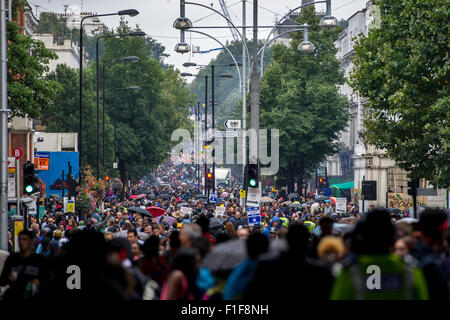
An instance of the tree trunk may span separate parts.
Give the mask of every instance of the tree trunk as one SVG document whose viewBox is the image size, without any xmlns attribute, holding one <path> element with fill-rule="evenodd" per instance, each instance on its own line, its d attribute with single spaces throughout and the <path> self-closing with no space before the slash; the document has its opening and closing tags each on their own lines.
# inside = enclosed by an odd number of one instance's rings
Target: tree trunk
<svg viewBox="0 0 450 320">
<path fill-rule="evenodd" d="M 296 176 L 297 180 L 297 193 L 300 195 L 302 195 L 303 180 L 304 174 L 304 164 L 302 161 L 298 161 L 297 164 Z M 306 186 L 305 188 L 305 199 L 306 197 Z"/>
<path fill-rule="evenodd" d="M 288 175 L 288 194 L 294 192 L 294 183 L 295 175 L 293 171 L 293 165 L 291 164 L 288 165 L 289 170 Z"/>
</svg>

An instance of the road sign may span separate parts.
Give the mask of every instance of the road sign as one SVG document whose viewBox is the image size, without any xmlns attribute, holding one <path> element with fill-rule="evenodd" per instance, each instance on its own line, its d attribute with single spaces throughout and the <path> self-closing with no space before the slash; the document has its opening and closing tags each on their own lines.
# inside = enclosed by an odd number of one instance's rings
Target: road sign
<svg viewBox="0 0 450 320">
<path fill-rule="evenodd" d="M 377 181 L 364 180 L 363 182 L 362 180 L 362 195 L 364 196 L 364 200 L 373 200 L 373 201 L 377 200 Z"/>
<path fill-rule="evenodd" d="M 245 198 L 246 194 L 246 191 L 244 189 L 240 189 L 240 198 Z"/>
<path fill-rule="evenodd" d="M 232 129 L 236 129 L 241 128 L 241 120 L 227 120 L 224 122 L 224 126 L 227 128 Z"/>
<path fill-rule="evenodd" d="M 261 190 L 258 188 L 248 188 L 247 201 L 247 203 L 252 203 L 259 204 L 259 202 L 261 198 Z"/>
<path fill-rule="evenodd" d="M 261 224 L 261 218 L 260 211 L 259 207 L 255 206 L 257 207 L 247 207 L 247 211 L 248 223 L 250 226 L 258 224 Z"/>
<path fill-rule="evenodd" d="M 210 194 L 210 199 L 209 197 L 210 202 L 216 203 L 217 201 L 217 193 L 213 192 Z"/>
<path fill-rule="evenodd" d="M 240 137 L 240 131 L 235 131 L 228 130 L 224 131 L 215 131 L 215 136 L 216 138 L 221 137 Z"/>
<path fill-rule="evenodd" d="M 437 196 L 437 189 L 429 188 L 417 188 L 417 196 Z"/>
<path fill-rule="evenodd" d="M 346 205 L 347 203 L 347 199 L 345 198 L 336 198 L 336 213 L 341 214 L 345 214 L 347 210 L 347 206 Z"/>
<path fill-rule="evenodd" d="M 18 148 L 15 148 L 13 151 L 14 156 L 17 160 L 18 159 L 23 155 L 23 153 L 22 149 Z"/>
</svg>

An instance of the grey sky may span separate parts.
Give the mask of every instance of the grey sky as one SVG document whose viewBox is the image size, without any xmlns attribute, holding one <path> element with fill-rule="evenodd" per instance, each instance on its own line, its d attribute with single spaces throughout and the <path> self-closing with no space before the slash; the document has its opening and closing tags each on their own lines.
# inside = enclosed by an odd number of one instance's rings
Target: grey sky
<svg viewBox="0 0 450 320">
<path fill-rule="evenodd" d="M 183 72 L 196 72 L 191 68 L 182 67 L 183 62 L 190 61 L 200 64 L 206 64 L 217 55 L 219 51 L 203 54 L 179 54 L 173 50 L 179 39 L 179 31 L 172 27 L 173 22 L 179 15 L 179 0 L 55 0 L 29 0 L 35 14 L 36 10 L 35 5 L 39 5 L 38 13 L 45 11 L 64 12 L 64 5 L 74 5 L 81 7 L 83 12 L 108 13 L 124 9 L 136 9 L 141 13 L 137 16 L 127 18 L 131 25 L 139 24 L 140 28 L 165 46 L 170 57 L 166 58 L 166 63 L 172 64 Z M 290 10 L 301 4 L 301 0 L 259 0 L 258 4 L 260 7 L 258 17 L 260 25 L 273 25 L 277 14 L 279 19 Z M 190 5 L 186 5 L 186 15 L 195 25 L 204 26 L 226 25 L 226 21 L 221 17 L 210 10 Z M 347 19 L 356 12 L 364 8 L 369 0 L 332 0 L 332 13 L 339 19 Z M 220 47 L 215 41 L 201 35 L 186 33 L 186 41 L 192 46 L 200 46 L 201 51 Z M 242 0 L 226 0 L 234 25 L 242 25 Z M 209 33 L 223 42 L 233 39 L 229 29 L 200 29 L 199 31 Z M 218 0 L 189 0 L 195 2 L 210 6 L 212 3 L 214 9 L 222 11 Z M 108 27 L 116 27 L 120 18 L 116 16 L 101 18 Z M 247 0 L 247 25 L 252 25 L 252 1 Z M 269 33 L 271 29 L 261 29 L 258 33 L 259 39 L 265 39 Z M 247 38 L 252 38 L 252 28 L 247 30 Z M 321 10 L 325 5 L 318 4 L 316 9 Z"/>
</svg>

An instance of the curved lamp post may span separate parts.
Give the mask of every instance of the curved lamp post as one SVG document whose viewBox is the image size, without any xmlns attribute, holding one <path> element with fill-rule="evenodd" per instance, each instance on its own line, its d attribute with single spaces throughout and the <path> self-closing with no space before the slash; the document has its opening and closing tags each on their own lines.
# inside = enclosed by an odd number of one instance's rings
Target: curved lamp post
<svg viewBox="0 0 450 320">
<path fill-rule="evenodd" d="M 106 38 L 122 37 L 131 36 L 145 36 L 147 33 L 140 31 L 131 32 L 126 34 L 99 35 L 96 39 L 96 96 L 97 118 L 97 129 L 96 133 L 97 151 L 96 158 L 97 164 L 96 162 L 97 168 L 97 180 L 101 179 L 100 178 L 100 163 L 99 140 L 99 116 L 100 118 L 99 111 L 99 54 L 98 49 L 99 39 Z M 103 113 L 103 122 L 104 120 L 104 111 Z M 103 128 L 103 134 L 104 132 L 104 126 Z M 129 58 L 131 57 L 126 57 Z"/>
<path fill-rule="evenodd" d="M 82 71 L 83 67 L 83 23 L 85 19 L 95 17 L 100 17 L 117 15 L 122 16 L 124 15 L 135 16 L 140 12 L 135 9 L 127 9 L 125 10 L 121 10 L 115 13 L 103 14 L 98 14 L 86 16 L 81 19 L 80 24 L 80 29 L 79 56 L 80 54 L 79 63 L 79 123 L 78 142 L 79 162 L 79 182 L 81 185 L 82 161 L 82 132 L 83 110 L 82 106 L 83 94 L 83 88 L 82 83 L 83 79 L 83 75 Z"/>
</svg>

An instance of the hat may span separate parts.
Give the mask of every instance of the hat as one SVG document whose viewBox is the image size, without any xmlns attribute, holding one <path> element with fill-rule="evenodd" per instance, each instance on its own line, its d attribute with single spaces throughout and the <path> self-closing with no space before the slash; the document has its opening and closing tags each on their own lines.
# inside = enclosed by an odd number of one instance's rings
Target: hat
<svg viewBox="0 0 450 320">
<path fill-rule="evenodd" d="M 177 223 L 177 228 L 181 228 L 182 227 L 182 223 Z"/>
<path fill-rule="evenodd" d="M 276 233 L 277 235 L 278 232 L 276 228 L 272 227 L 270 230 L 270 233 Z"/>
</svg>

